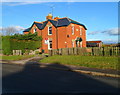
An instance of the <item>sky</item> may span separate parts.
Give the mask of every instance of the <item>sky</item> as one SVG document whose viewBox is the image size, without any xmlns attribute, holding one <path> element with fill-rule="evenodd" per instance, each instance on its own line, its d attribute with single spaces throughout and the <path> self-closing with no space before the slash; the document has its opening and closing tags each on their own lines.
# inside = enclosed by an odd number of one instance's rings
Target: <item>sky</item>
<svg viewBox="0 0 120 95">
<path fill-rule="evenodd" d="M 79 22 L 83 24 L 87 27 L 86 36 L 87 40 L 101 40 L 105 43 L 114 43 L 118 42 L 118 2 L 3 2 L 2 5 L 2 24 L 0 24 L 0 27 L 4 28 L 5 27 L 14 26 L 12 27 L 17 27 L 17 29 L 24 29 L 30 27 L 34 21 L 40 21 L 38 22 L 45 21 L 46 19 L 46 15 L 47 17 L 48 13 L 54 13 L 53 14 L 54 17 L 58 16 L 62 18 L 63 17 L 67 17 Z M 53 12 L 52 12 L 52 8 L 50 7 L 53 7 Z M 22 31 L 19 32 L 22 33 Z"/>
</svg>

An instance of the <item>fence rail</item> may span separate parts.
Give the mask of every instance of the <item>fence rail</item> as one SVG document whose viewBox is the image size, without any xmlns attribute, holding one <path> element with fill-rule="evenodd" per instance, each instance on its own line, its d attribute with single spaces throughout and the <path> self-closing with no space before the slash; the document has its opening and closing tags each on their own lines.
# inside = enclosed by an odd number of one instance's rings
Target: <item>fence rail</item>
<svg viewBox="0 0 120 95">
<path fill-rule="evenodd" d="M 65 48 L 57 49 L 49 50 L 49 54 L 50 56 L 55 55 L 81 55 L 96 56 L 119 56 L 120 52 L 120 47 L 88 47 L 82 48 L 84 47 L 80 48 L 82 47 L 77 47 L 75 48 Z"/>
</svg>

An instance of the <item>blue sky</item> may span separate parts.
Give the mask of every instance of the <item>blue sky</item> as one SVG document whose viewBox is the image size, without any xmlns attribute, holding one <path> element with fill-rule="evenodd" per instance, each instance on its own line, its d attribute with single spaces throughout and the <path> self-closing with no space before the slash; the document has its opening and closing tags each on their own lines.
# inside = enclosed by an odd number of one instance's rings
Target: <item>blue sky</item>
<svg viewBox="0 0 120 95">
<path fill-rule="evenodd" d="M 118 3 L 116 2 L 40 2 L 34 3 L 36 2 L 31 3 L 17 2 L 7 2 L 2 4 L 2 25 L 0 25 L 0 26 L 4 27 L 13 26 L 21 28 L 27 28 L 31 26 L 34 21 L 43 21 L 47 18 L 44 18 L 52 11 L 51 6 L 53 6 L 53 16 L 66 17 L 68 17 L 81 23 L 85 25 L 87 28 L 88 29 L 86 33 L 87 39 L 88 40 L 101 40 L 106 43 L 113 43 L 118 41 Z"/>
</svg>

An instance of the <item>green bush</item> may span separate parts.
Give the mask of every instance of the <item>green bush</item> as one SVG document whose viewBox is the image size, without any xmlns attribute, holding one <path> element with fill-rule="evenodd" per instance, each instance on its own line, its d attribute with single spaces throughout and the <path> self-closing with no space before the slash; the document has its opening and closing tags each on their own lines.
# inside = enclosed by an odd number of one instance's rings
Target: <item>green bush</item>
<svg viewBox="0 0 120 95">
<path fill-rule="evenodd" d="M 12 50 L 22 50 L 22 53 L 25 53 L 26 50 L 36 50 L 36 49 L 41 47 L 42 36 L 41 38 L 41 36 L 37 36 L 37 33 L 31 34 L 30 32 L 29 34 L 21 35 L 22 34 L 17 34 L 10 36 L 2 36 L 2 44 L 3 54 L 7 55 L 11 55 L 12 54 Z"/>
<path fill-rule="evenodd" d="M 39 51 L 35 51 L 36 56 L 37 55 L 41 53 Z"/>
</svg>

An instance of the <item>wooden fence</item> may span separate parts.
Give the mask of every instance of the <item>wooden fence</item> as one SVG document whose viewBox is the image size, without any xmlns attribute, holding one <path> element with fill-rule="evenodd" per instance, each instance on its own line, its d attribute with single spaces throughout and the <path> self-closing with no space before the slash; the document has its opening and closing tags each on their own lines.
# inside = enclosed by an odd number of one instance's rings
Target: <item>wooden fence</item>
<svg viewBox="0 0 120 95">
<path fill-rule="evenodd" d="M 119 56 L 120 52 L 120 47 L 86 47 L 84 48 L 78 47 L 74 48 L 65 48 L 57 49 L 49 50 L 49 54 L 50 56 L 55 55 L 81 55 L 96 56 Z"/>
</svg>

